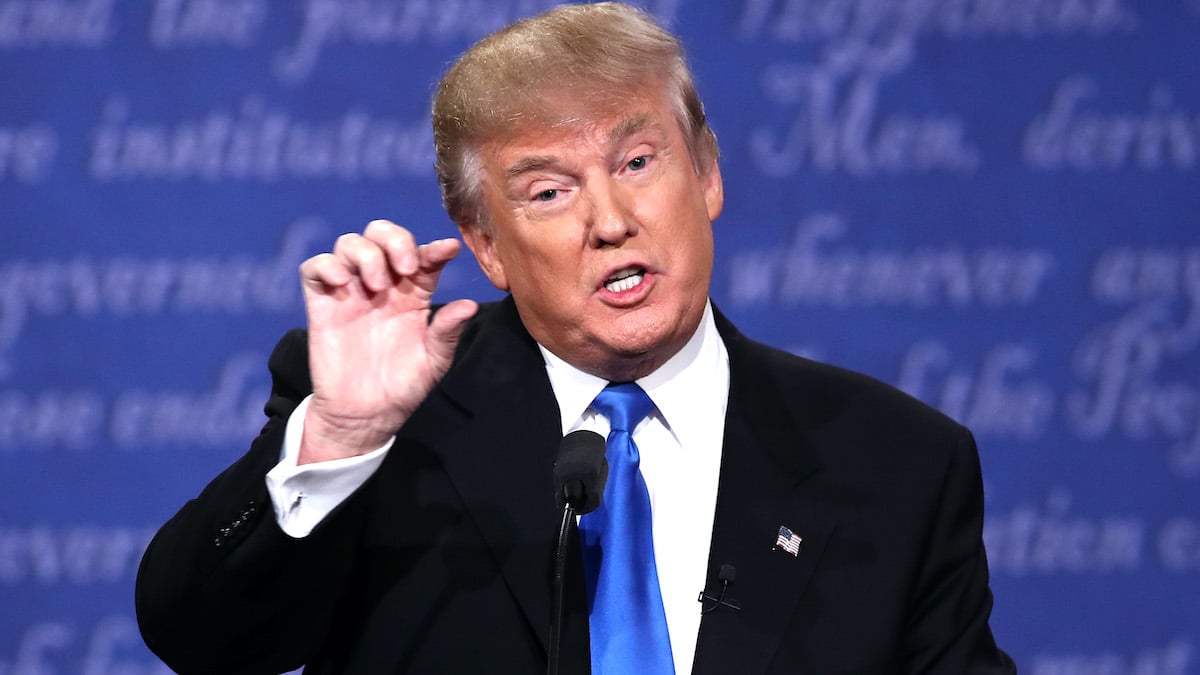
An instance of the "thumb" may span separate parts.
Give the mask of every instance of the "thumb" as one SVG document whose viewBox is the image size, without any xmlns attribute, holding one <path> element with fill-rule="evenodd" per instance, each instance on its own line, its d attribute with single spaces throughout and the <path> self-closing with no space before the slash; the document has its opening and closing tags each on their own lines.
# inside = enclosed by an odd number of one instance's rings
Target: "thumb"
<svg viewBox="0 0 1200 675">
<path fill-rule="evenodd" d="M 448 369 L 466 323 L 479 310 L 476 302 L 463 299 L 449 303 L 436 312 L 428 328 L 426 335 L 426 350 L 440 376 Z"/>
</svg>

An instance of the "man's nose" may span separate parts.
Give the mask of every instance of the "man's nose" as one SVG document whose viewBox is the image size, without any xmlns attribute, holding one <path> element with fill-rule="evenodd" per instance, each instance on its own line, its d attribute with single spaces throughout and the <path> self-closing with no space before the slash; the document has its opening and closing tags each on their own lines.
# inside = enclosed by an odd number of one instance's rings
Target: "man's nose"
<svg viewBox="0 0 1200 675">
<path fill-rule="evenodd" d="M 637 235 L 639 229 L 633 211 L 629 196 L 620 188 L 610 176 L 589 185 L 590 226 L 589 237 L 591 245 L 598 248 L 619 245 L 629 238 Z"/>
</svg>

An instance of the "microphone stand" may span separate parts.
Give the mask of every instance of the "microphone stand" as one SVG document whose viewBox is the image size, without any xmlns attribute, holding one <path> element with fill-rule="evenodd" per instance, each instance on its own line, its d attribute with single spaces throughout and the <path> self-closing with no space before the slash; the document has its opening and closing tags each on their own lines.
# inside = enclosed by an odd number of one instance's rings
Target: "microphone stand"
<svg viewBox="0 0 1200 675">
<path fill-rule="evenodd" d="M 552 582 L 552 614 L 548 658 L 548 675 L 558 675 L 563 613 L 563 599 L 565 583 L 565 567 L 568 550 L 567 544 L 570 526 L 576 515 L 572 490 L 565 486 L 563 491 L 567 493 L 558 535 Z"/>
<path fill-rule="evenodd" d="M 608 472 L 605 439 L 592 431 L 576 430 L 564 436 L 554 467 L 556 502 L 561 499 L 562 515 L 557 541 L 552 582 L 552 601 L 550 635 L 548 648 L 547 675 L 558 675 L 564 610 L 564 593 L 570 529 L 577 513 L 588 513 L 599 506 Z"/>
</svg>

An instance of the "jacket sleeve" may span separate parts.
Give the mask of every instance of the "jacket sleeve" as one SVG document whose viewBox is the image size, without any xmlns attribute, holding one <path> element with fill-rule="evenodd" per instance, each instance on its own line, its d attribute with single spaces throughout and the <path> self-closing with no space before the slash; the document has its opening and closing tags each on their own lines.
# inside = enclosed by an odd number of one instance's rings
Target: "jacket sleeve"
<svg viewBox="0 0 1200 675">
<path fill-rule="evenodd" d="M 983 515 L 983 488 L 977 448 L 970 433 L 962 428 L 957 447 L 943 475 L 936 517 L 928 532 L 925 558 L 918 577 L 914 595 L 908 614 L 909 620 L 905 649 L 908 666 L 905 672 L 945 675 L 996 675 L 1017 673 L 1013 661 L 996 646 L 988 622 L 992 606 L 988 568 L 982 537 Z"/>
<path fill-rule="evenodd" d="M 284 335 L 268 361 L 274 385 L 265 409 L 268 420 L 247 454 L 219 475 L 160 529 L 144 554 L 137 577 L 135 601 L 139 625 L 146 644 L 167 664 L 180 673 L 279 673 L 300 667 L 328 631 L 334 608 L 349 579 L 364 515 L 358 493 L 350 497 L 306 538 L 294 540 L 278 528 L 265 484 L 265 474 L 278 462 L 288 416 L 310 391 L 306 333 L 297 330 Z"/>
</svg>

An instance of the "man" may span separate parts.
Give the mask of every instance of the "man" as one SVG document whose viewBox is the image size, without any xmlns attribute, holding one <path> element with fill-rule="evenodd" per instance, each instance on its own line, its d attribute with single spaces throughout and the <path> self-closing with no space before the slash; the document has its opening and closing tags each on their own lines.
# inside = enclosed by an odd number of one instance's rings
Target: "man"
<svg viewBox="0 0 1200 675">
<path fill-rule="evenodd" d="M 440 270 L 459 250 L 453 239 L 417 246 L 407 230 L 380 220 L 301 265 L 310 330 L 285 336 L 270 359 L 275 388 L 266 409 L 270 419 L 249 452 L 163 527 L 147 552 L 138 579 L 138 616 L 149 647 L 184 673 L 271 673 L 306 665 L 316 673 L 532 673 L 546 670 L 550 609 L 550 570 L 558 515 L 552 496 L 552 467 L 561 436 L 577 428 L 616 432 L 616 418 L 598 402 L 611 383 L 634 383 L 649 397 L 649 417 L 629 424 L 652 511 L 650 589 L 669 638 L 647 645 L 666 657 L 664 669 L 619 672 L 771 673 L 1002 673 L 1014 668 L 991 639 L 978 458 L 969 432 L 918 402 L 867 378 L 779 353 L 742 337 L 707 301 L 713 254 L 712 225 L 724 203 L 716 146 L 676 39 L 629 6 L 605 3 L 561 8 L 509 27 L 475 45 L 446 73 L 433 104 L 438 173 L 448 211 L 488 278 L 511 296 L 488 306 L 460 299 L 433 312 L 430 302 Z M 575 550 L 568 571 L 561 672 L 616 672 L 608 659 L 638 658 L 608 636 L 627 628 L 635 640 L 649 628 L 601 625 L 604 602 L 644 607 L 620 585 L 597 591 L 596 575 L 618 568 L 610 548 L 600 560 Z M 578 524 L 586 542 L 594 529 L 588 515 Z"/>
</svg>

